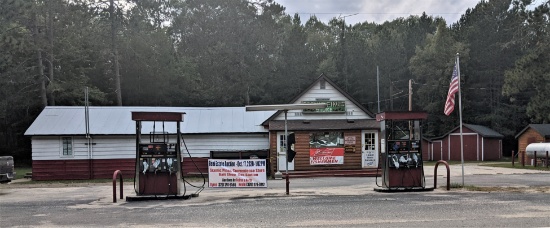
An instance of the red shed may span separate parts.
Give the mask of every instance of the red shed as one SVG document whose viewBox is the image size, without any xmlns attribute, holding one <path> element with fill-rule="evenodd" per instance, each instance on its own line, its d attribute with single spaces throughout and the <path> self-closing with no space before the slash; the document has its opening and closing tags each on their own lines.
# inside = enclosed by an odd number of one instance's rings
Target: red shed
<svg viewBox="0 0 550 228">
<path fill-rule="evenodd" d="M 503 135 L 485 126 L 469 124 L 463 124 L 464 161 L 478 161 L 497 160 L 502 157 L 502 141 Z M 429 154 L 428 158 L 432 160 L 450 160 L 461 161 L 460 133 L 459 126 L 444 135 L 436 138 L 432 138 L 429 142 Z"/>
</svg>

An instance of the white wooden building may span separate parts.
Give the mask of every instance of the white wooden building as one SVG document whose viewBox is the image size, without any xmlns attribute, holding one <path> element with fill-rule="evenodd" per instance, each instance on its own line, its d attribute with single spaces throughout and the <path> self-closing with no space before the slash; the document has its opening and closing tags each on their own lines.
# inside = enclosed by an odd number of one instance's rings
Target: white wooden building
<svg viewBox="0 0 550 228">
<path fill-rule="evenodd" d="M 134 174 L 136 151 L 135 123 L 131 117 L 131 112 L 186 112 L 181 128 L 184 143 L 182 168 L 184 175 L 207 171 L 207 158 L 249 158 L 252 154 L 268 160 L 270 174 L 286 169 L 286 153 L 284 131 L 284 113 L 279 111 L 246 112 L 244 107 L 89 107 L 89 126 L 90 144 L 86 135 L 85 107 L 64 107 L 56 106 L 45 108 L 25 133 L 32 141 L 33 179 L 38 180 L 67 179 L 110 178 L 114 170 L 121 170 L 125 173 Z M 377 170 L 379 162 L 378 155 L 380 142 L 379 131 L 380 127 L 373 114 L 340 88 L 326 76 L 322 75 L 303 91 L 288 104 L 316 103 L 327 103 L 327 109 L 309 110 L 293 110 L 288 112 L 288 129 L 295 139 L 294 147 L 297 156 L 288 166 L 288 171 L 343 170 Z M 142 139 L 152 132 L 167 132 L 171 134 L 170 141 L 175 143 L 176 124 L 169 124 L 142 122 Z"/>
<path fill-rule="evenodd" d="M 245 151 L 267 151 L 269 146 L 268 131 L 260 124 L 275 111 L 255 112 L 246 112 L 244 107 L 215 107 L 211 108 L 183 107 L 89 107 L 89 128 L 90 142 L 86 136 L 85 107 L 78 107 L 51 106 L 45 108 L 25 133 L 32 138 L 33 180 L 72 179 L 107 178 L 112 176 L 114 170 L 121 170 L 125 173 L 133 174 L 135 165 L 136 151 L 135 123 L 131 118 L 131 112 L 185 112 L 184 121 L 181 125 L 183 140 L 189 152 L 183 147 L 183 157 L 192 156 L 197 164 L 203 169 L 212 151 L 235 153 Z M 151 132 L 166 132 L 171 135 L 168 141 L 175 142 L 176 125 L 172 123 L 152 122 L 143 122 L 142 131 L 142 138 L 147 138 Z M 190 159 L 183 158 L 184 172 L 198 172 Z"/>
</svg>

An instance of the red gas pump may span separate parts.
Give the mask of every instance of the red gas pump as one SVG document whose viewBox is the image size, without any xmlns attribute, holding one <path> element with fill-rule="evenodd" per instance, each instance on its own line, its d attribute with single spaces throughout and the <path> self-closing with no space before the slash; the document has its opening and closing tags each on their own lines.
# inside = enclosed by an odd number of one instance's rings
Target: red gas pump
<svg viewBox="0 0 550 228">
<path fill-rule="evenodd" d="M 180 188 L 181 182 L 181 171 L 180 167 L 182 159 L 179 152 L 181 147 L 180 142 L 181 135 L 180 126 L 180 122 L 183 122 L 183 115 L 186 113 L 168 112 L 132 112 L 132 118 L 136 123 L 136 159 L 135 180 L 137 187 L 136 192 L 137 196 L 177 196 L 181 194 Z M 141 133 L 143 121 L 153 122 L 154 126 L 158 122 L 162 122 L 162 130 L 158 132 L 154 130 L 150 133 L 148 138 L 143 138 Z M 170 133 L 165 131 L 164 126 L 165 122 L 176 124 L 176 137 L 173 143 L 170 142 Z"/>
<path fill-rule="evenodd" d="M 381 188 L 374 188 L 378 191 L 392 191 L 415 190 L 434 190 L 425 188 L 425 179 L 423 169 L 422 144 L 421 121 L 427 119 L 427 113 L 421 112 L 401 111 L 403 112 L 385 112 L 377 114 L 376 118 L 381 127 L 381 147 L 380 156 L 382 164 L 382 181 Z"/>
</svg>

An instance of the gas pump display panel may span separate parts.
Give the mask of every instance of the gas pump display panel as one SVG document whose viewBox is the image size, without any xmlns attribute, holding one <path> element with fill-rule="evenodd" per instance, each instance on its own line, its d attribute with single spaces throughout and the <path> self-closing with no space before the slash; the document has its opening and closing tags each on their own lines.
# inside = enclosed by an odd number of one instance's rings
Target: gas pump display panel
<svg viewBox="0 0 550 228">
<path fill-rule="evenodd" d="M 150 143 L 146 144 L 139 144 L 139 162 L 140 166 L 139 173 L 139 192 L 143 195 L 160 195 L 165 194 L 174 195 L 178 193 L 177 185 L 179 164 L 175 147 L 175 144 L 157 143 Z"/>
</svg>

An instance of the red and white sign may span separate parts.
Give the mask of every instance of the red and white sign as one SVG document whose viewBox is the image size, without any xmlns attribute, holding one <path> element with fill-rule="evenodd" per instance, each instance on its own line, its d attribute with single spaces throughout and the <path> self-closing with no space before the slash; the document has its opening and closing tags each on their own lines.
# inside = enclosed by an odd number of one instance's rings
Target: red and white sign
<svg viewBox="0 0 550 228">
<path fill-rule="evenodd" d="M 311 148 L 310 151 L 310 165 L 324 165 L 339 164 L 343 164 L 344 160 L 344 148 Z"/>
<path fill-rule="evenodd" d="M 216 188 L 267 188 L 266 165 L 266 159 L 256 159 L 236 160 L 208 159 L 209 169 L 209 187 Z"/>
</svg>

